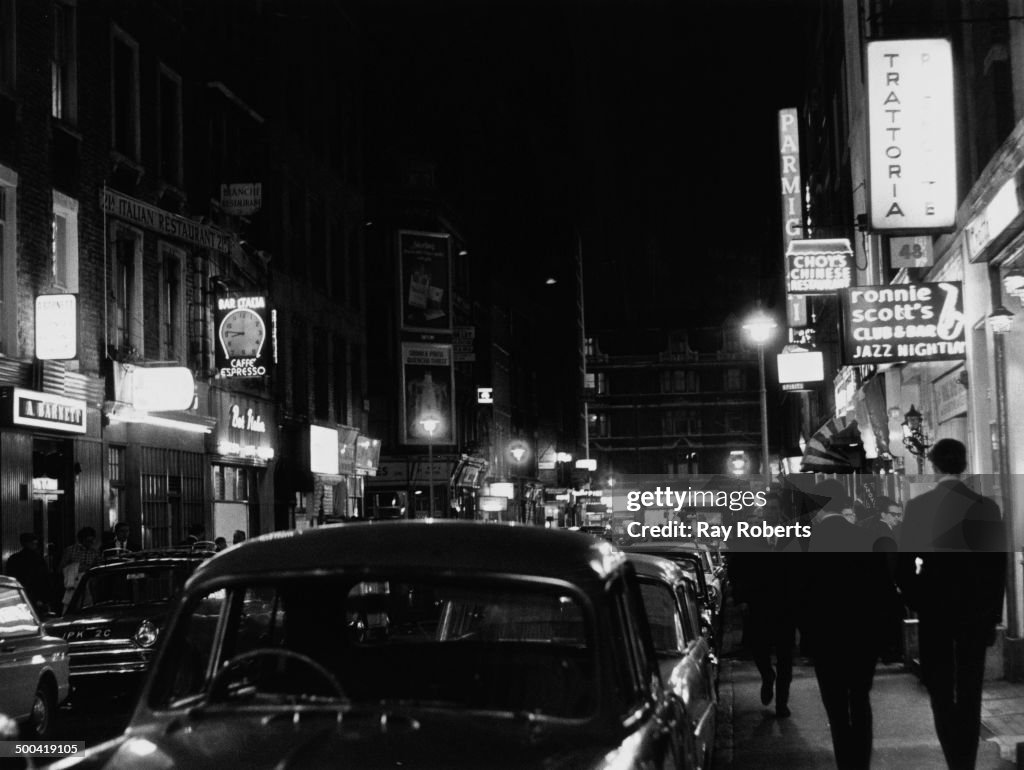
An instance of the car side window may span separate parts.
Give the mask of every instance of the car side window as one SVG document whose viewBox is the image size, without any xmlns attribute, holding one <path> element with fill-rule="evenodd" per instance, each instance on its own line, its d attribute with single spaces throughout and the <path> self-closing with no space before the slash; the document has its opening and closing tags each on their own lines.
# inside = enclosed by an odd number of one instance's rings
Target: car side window
<svg viewBox="0 0 1024 770">
<path fill-rule="evenodd" d="M 695 641 L 701 634 L 701 629 L 700 610 L 697 604 L 696 597 L 692 590 L 688 590 L 683 586 L 679 586 L 678 591 L 679 600 L 685 617 L 685 632 L 688 643 Z"/>
<path fill-rule="evenodd" d="M 615 654 L 616 668 L 615 672 L 617 688 L 620 696 L 621 714 L 625 716 L 641 708 L 644 700 L 644 688 L 646 665 L 646 657 L 637 631 L 636 620 L 630 606 L 629 595 L 624 581 L 620 579 L 614 582 L 609 589 L 612 608 L 613 636 L 618 645 Z"/>
<path fill-rule="evenodd" d="M 33 635 L 39 632 L 39 623 L 27 599 L 21 590 L 14 587 L 2 587 L 0 591 L 0 638 L 8 639 Z"/>
<path fill-rule="evenodd" d="M 159 707 L 202 693 L 210 675 L 217 628 L 227 596 L 226 590 L 222 589 L 206 595 L 193 604 L 179 623 L 174 642 L 169 646 L 167 654 L 172 657 L 170 662 L 161 666 L 161 678 L 156 681 L 154 690 L 153 703 Z"/>
<path fill-rule="evenodd" d="M 655 650 L 660 653 L 678 653 L 684 651 L 686 642 L 680 610 L 671 587 L 663 582 L 654 580 L 641 580 L 641 593 L 650 628 Z"/>
</svg>

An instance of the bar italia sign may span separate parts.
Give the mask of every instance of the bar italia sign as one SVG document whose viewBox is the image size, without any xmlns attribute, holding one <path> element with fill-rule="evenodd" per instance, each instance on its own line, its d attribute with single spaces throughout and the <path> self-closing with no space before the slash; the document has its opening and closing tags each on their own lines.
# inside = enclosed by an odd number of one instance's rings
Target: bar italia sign
<svg viewBox="0 0 1024 770">
<path fill-rule="evenodd" d="M 966 354 L 965 325 L 961 282 L 899 284 L 851 288 L 844 292 L 843 311 L 845 331 L 845 364 L 853 364 L 963 360 Z"/>
<path fill-rule="evenodd" d="M 4 420 L 10 424 L 77 433 L 86 433 L 87 402 L 19 388 L 5 388 L 0 394 L 0 398 L 4 403 L 2 409 Z"/>
</svg>

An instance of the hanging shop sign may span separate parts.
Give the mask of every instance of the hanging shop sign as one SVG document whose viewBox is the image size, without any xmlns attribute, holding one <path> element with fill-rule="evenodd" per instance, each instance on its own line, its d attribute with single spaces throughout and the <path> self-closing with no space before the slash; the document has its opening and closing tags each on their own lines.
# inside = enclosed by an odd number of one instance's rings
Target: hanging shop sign
<svg viewBox="0 0 1024 770">
<path fill-rule="evenodd" d="M 893 269 L 931 267 L 934 263 L 933 239 L 928 234 L 919 236 L 897 236 L 889 239 L 890 266 Z"/>
<path fill-rule="evenodd" d="M 853 407 L 858 385 L 856 367 L 843 367 L 834 378 L 833 385 L 835 412 L 836 417 L 844 418 Z"/>
<path fill-rule="evenodd" d="M 222 184 L 220 192 L 220 207 L 226 213 L 237 216 L 247 216 L 259 211 L 262 205 L 262 183 L 238 183 L 234 184 Z"/>
<path fill-rule="evenodd" d="M 227 254 L 231 251 L 232 235 L 219 229 L 164 210 L 139 200 L 114 191 L 108 188 L 102 188 L 100 196 L 101 207 L 104 212 L 143 228 L 205 248 Z"/>
<path fill-rule="evenodd" d="M 848 239 L 816 239 L 814 240 L 795 240 L 790 243 L 786 253 L 787 293 L 791 295 L 800 294 L 827 294 L 851 286 L 854 263 L 854 255 Z"/>
<path fill-rule="evenodd" d="M 964 377 L 965 371 L 964 367 L 958 367 L 933 382 L 933 389 L 936 421 L 940 423 L 958 416 L 966 414 L 968 410 L 968 393 Z"/>
<path fill-rule="evenodd" d="M 338 429 L 339 436 L 338 447 L 339 458 L 338 463 L 339 474 L 344 475 L 351 475 L 355 473 L 355 459 L 357 443 L 359 432 L 357 428 L 345 426 L 340 426 Z"/>
<path fill-rule="evenodd" d="M 77 294 L 47 294 L 37 296 L 35 306 L 35 355 L 38 360 L 68 360 L 77 358 L 78 324 L 78 315 Z"/>
<path fill-rule="evenodd" d="M 808 300 L 806 295 L 799 294 L 795 295 L 787 295 L 786 300 L 787 320 L 787 324 L 791 329 L 807 327 L 808 323 Z"/>
<path fill-rule="evenodd" d="M 403 444 L 425 446 L 429 444 L 448 445 L 454 443 L 455 429 L 454 388 L 454 370 L 452 358 L 452 346 L 446 344 L 405 342 L 401 345 L 402 376 L 399 414 L 404 415 L 400 440 Z"/>
<path fill-rule="evenodd" d="M 218 339 L 216 354 L 216 365 L 220 376 L 226 378 L 257 378 L 269 375 L 277 359 L 276 343 L 276 312 L 269 307 L 266 294 L 234 293 L 217 295 L 215 321 Z"/>
<path fill-rule="evenodd" d="M 852 288 L 844 293 L 843 310 L 845 333 L 844 362 L 850 364 L 961 360 L 966 356 L 965 328 L 961 281 L 901 284 Z"/>
<path fill-rule="evenodd" d="M 309 425 L 310 471 L 315 474 L 338 475 L 339 471 L 338 430 L 316 425 Z"/>
<path fill-rule="evenodd" d="M 801 351 L 797 352 L 785 352 L 777 355 L 777 366 L 779 381 L 784 390 L 804 390 L 806 384 L 824 381 L 824 368 L 823 355 L 821 351 Z"/>
<path fill-rule="evenodd" d="M 401 326 L 404 330 L 430 332 L 452 332 L 450 238 L 449 234 L 412 231 L 398 231 L 399 275 L 402 283 L 400 289 Z"/>
<path fill-rule="evenodd" d="M 276 423 L 272 404 L 263 400 L 244 396 L 235 392 L 217 390 L 212 406 L 218 419 L 215 434 L 210 440 L 217 453 L 228 458 L 240 458 L 267 462 L 275 457 L 276 433 Z"/>
<path fill-rule="evenodd" d="M 964 227 L 969 257 L 972 262 L 984 261 L 991 250 L 987 251 L 987 247 L 1005 231 L 1022 211 L 1018 194 L 1016 178 L 1012 178 L 1003 184 L 986 206 Z"/>
<path fill-rule="evenodd" d="M 782 231 L 783 253 L 787 252 L 792 240 L 802 237 L 803 233 L 802 194 L 800 178 L 800 163 L 798 113 L 796 108 L 786 108 L 778 112 L 778 121 L 783 232 Z"/>
<path fill-rule="evenodd" d="M 872 229 L 888 231 L 938 231 L 954 229 L 957 204 L 956 157 L 952 48 L 949 39 L 872 40 L 866 47 L 869 151 L 869 216 Z"/>
<path fill-rule="evenodd" d="M 195 399 L 195 381 L 191 370 L 186 367 L 173 367 L 159 366 L 145 367 L 123 363 L 115 363 L 113 367 L 115 400 L 122 404 L 130 405 L 133 409 L 145 412 L 182 411 L 192 409 Z"/>
<path fill-rule="evenodd" d="M 380 439 L 374 439 L 361 434 L 357 439 L 355 453 L 355 470 L 358 475 L 373 476 L 378 472 L 381 443 Z"/>
<path fill-rule="evenodd" d="M 5 387 L 0 392 L 0 412 L 6 424 L 46 429 L 83 434 L 87 432 L 87 404 L 85 400 L 72 399 L 45 393 L 14 387 Z"/>
</svg>

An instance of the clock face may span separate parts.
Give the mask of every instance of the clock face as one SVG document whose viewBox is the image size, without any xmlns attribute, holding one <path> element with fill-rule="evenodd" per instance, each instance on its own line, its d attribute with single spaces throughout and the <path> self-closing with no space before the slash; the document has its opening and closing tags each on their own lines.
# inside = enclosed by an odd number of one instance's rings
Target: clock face
<svg viewBox="0 0 1024 770">
<path fill-rule="evenodd" d="M 243 308 L 230 311 L 222 320 L 219 331 L 219 337 L 227 358 L 255 358 L 259 356 L 266 336 L 266 329 L 263 319 L 255 312 L 249 309 Z"/>
</svg>

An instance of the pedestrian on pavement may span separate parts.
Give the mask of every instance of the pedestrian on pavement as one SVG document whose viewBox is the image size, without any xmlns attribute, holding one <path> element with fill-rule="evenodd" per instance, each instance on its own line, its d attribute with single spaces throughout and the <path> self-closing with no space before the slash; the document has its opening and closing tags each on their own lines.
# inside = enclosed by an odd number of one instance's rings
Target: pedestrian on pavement
<svg viewBox="0 0 1024 770">
<path fill-rule="evenodd" d="M 22 548 L 7 559 L 6 574 L 20 582 L 33 606 L 42 619 L 51 611 L 49 602 L 51 591 L 50 576 L 46 561 L 40 550 L 40 540 L 34 533 L 22 533 L 19 538 Z"/>
<path fill-rule="evenodd" d="M 70 602 L 81 576 L 93 566 L 101 562 L 101 554 L 95 547 L 97 536 L 94 527 L 87 526 L 80 529 L 76 536 L 77 542 L 65 549 L 59 568 L 62 575 L 64 590 L 62 603 L 65 612 Z"/>
<path fill-rule="evenodd" d="M 130 526 L 125 522 L 117 522 L 112 531 L 105 533 L 103 545 L 103 551 L 113 550 L 117 552 L 129 552 L 139 550 L 138 544 L 130 538 Z"/>
<path fill-rule="evenodd" d="M 979 740 L 983 681 L 986 649 L 995 642 L 996 626 L 1001 622 L 1006 570 L 1005 539 L 1000 509 L 995 502 L 970 489 L 960 478 L 967 466 L 966 447 L 956 439 L 942 439 L 934 445 L 927 456 L 940 480 L 934 489 L 908 501 L 900 539 L 897 579 L 907 605 L 917 612 L 922 680 L 928 689 L 937 734 L 948 766 L 952 770 L 972 770 L 975 766 Z"/>
<path fill-rule="evenodd" d="M 794 588 L 789 568 L 793 563 L 791 558 L 778 553 L 785 543 L 762 538 L 748 538 L 737 542 L 744 545 L 730 553 L 729 570 L 734 602 L 743 614 L 743 643 L 748 649 L 761 677 L 761 702 L 767 707 L 775 698 L 775 713 L 778 718 L 790 717 L 789 695 L 792 678 L 796 627 Z M 751 517 L 750 522 L 778 526 L 782 520 L 782 505 L 778 495 L 768 494 L 765 506 Z M 775 654 L 775 666 L 771 665 L 773 649 Z"/>
<path fill-rule="evenodd" d="M 895 588 L 886 567 L 883 554 L 873 552 L 866 531 L 856 525 L 852 502 L 839 482 L 829 479 L 818 484 L 811 495 L 822 508 L 815 517 L 807 555 L 797 556 L 803 564 L 804 599 L 801 605 L 800 630 L 805 651 L 812 658 L 821 696 L 829 721 L 836 763 L 840 770 L 861 770 L 869 767 L 873 741 L 873 728 L 870 695 L 876 663 L 883 646 L 887 615 L 894 605 Z"/>
<path fill-rule="evenodd" d="M 227 547 L 227 543 L 226 538 L 222 536 L 217 536 L 214 541 L 215 545 L 215 551 L 218 552 L 225 550 Z"/>
<path fill-rule="evenodd" d="M 245 541 L 246 539 L 246 533 L 242 530 L 235 530 L 233 534 L 233 540 L 232 544 L 236 545 Z"/>
</svg>

